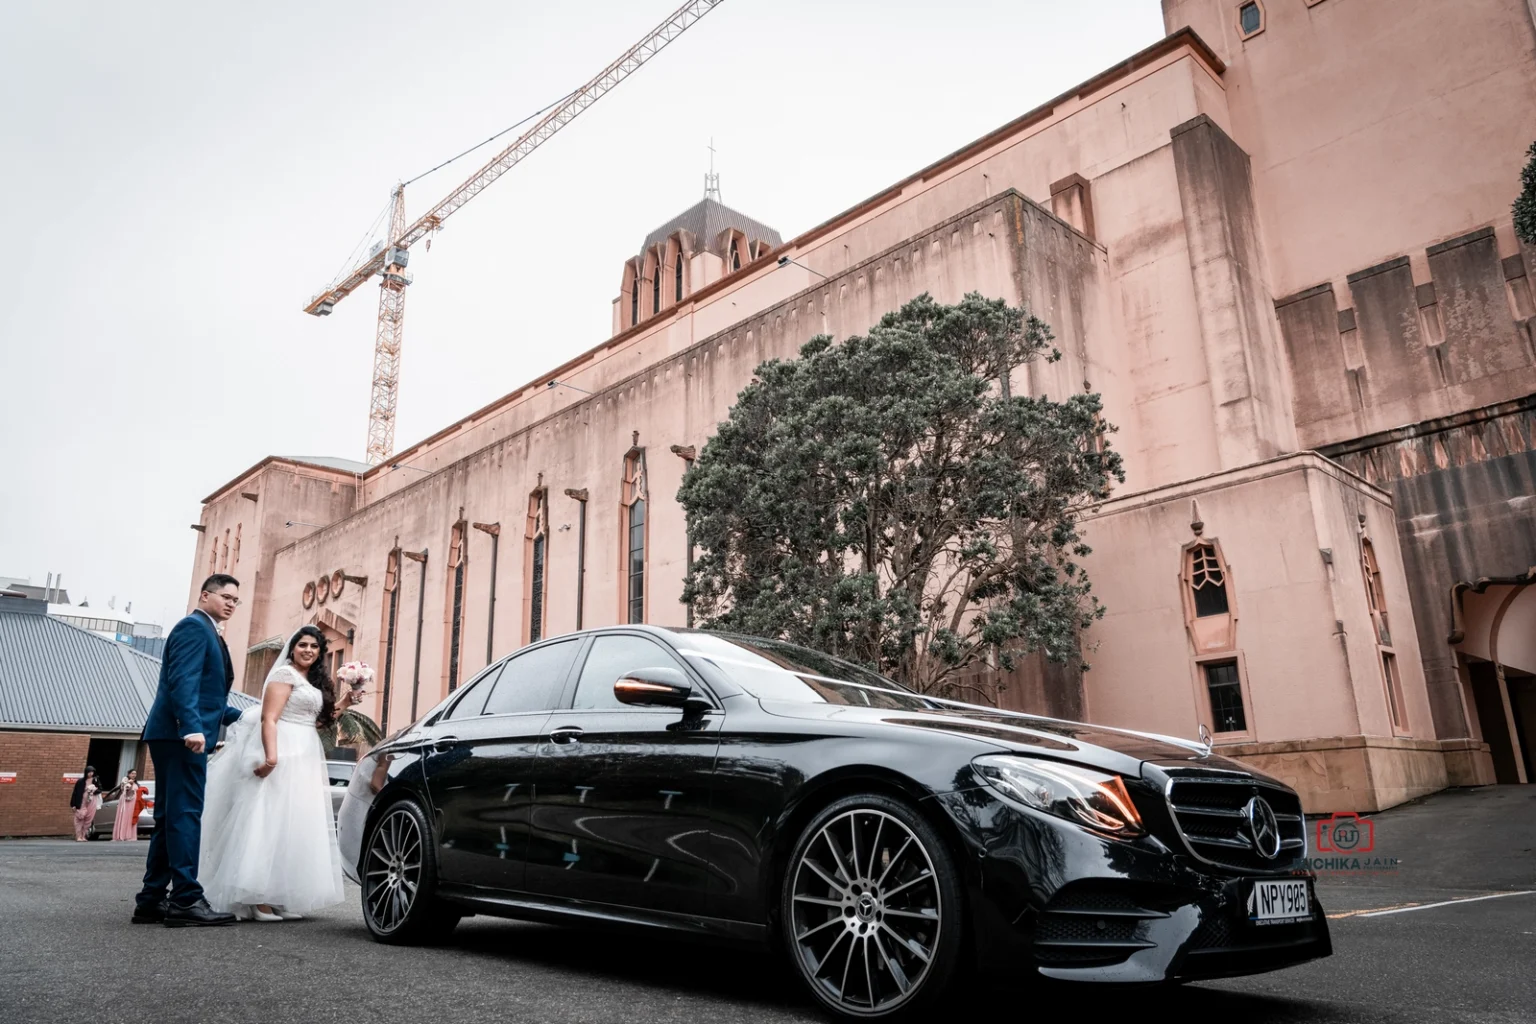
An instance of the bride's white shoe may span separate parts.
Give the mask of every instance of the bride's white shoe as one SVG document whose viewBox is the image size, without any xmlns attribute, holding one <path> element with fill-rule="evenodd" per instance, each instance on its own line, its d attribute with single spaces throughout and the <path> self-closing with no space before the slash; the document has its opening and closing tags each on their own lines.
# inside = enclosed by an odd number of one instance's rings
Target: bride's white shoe
<svg viewBox="0 0 1536 1024">
<path fill-rule="evenodd" d="M 251 907 L 251 912 L 254 916 L 254 920 L 260 922 L 279 922 L 284 919 L 277 914 L 264 912 L 258 907 Z"/>
<path fill-rule="evenodd" d="M 304 919 L 302 914 L 291 912 L 281 907 L 274 906 L 273 911 L 284 921 L 295 921 Z"/>
</svg>

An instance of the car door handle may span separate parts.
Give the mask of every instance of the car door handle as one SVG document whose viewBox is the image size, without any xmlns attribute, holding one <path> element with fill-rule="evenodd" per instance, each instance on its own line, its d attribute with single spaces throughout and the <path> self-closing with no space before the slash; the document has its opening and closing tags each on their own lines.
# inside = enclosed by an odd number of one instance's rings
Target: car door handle
<svg viewBox="0 0 1536 1024">
<path fill-rule="evenodd" d="M 459 737 L 450 736 L 448 737 L 440 737 L 431 742 L 428 747 L 429 751 L 434 753 L 441 752 L 450 748 L 459 742 Z"/>
<path fill-rule="evenodd" d="M 559 744 L 579 743 L 583 730 L 578 726 L 565 726 L 556 729 L 551 732 L 549 737 L 552 742 Z"/>
</svg>

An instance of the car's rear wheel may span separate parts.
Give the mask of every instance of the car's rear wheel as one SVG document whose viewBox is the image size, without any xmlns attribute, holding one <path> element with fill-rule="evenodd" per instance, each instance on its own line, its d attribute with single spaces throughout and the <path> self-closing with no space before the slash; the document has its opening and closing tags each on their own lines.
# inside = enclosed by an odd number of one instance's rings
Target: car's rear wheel
<svg viewBox="0 0 1536 1024">
<path fill-rule="evenodd" d="M 877 793 L 842 798 L 823 810 L 805 828 L 791 856 L 783 883 L 780 918 L 787 948 L 804 983 L 824 1006 L 840 1015 L 864 1019 L 887 1019 L 932 1009 L 954 977 L 962 953 L 963 897 L 957 867 L 939 835 L 910 804 Z"/>
<path fill-rule="evenodd" d="M 374 939 L 389 944 L 421 944 L 445 940 L 457 925 L 462 915 L 436 898 L 437 867 L 426 816 L 416 802 L 406 799 L 388 807 L 373 827 L 364 846 L 361 868 L 363 917 Z"/>
</svg>

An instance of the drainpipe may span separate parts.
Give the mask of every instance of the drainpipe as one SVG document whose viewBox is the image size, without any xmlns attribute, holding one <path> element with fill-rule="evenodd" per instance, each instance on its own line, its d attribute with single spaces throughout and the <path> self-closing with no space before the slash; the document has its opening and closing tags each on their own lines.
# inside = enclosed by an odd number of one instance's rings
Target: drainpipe
<svg viewBox="0 0 1536 1024">
<path fill-rule="evenodd" d="M 492 661 L 498 554 L 500 525 L 496 523 L 472 523 L 474 528 L 488 534 L 491 538 L 492 548 L 490 569 L 486 664 L 489 665 Z"/>
<path fill-rule="evenodd" d="M 567 489 L 563 492 L 580 503 L 578 531 L 578 554 L 576 608 L 576 631 L 583 628 L 585 554 L 586 517 L 588 494 L 586 489 Z"/>
<path fill-rule="evenodd" d="M 416 627 L 411 714 L 410 720 L 413 724 L 417 720 L 420 677 L 420 666 L 422 633 L 424 626 L 424 601 L 428 551 L 425 547 L 421 552 L 402 552 L 403 557 L 419 562 L 422 566 L 418 598 L 418 617 Z"/>
</svg>

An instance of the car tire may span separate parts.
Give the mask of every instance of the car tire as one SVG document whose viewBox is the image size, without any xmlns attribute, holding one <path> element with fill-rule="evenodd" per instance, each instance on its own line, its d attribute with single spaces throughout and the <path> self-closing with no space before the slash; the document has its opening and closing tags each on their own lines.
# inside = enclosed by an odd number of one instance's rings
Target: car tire
<svg viewBox="0 0 1536 1024">
<path fill-rule="evenodd" d="M 824 808 L 804 828 L 787 863 L 781 885 L 779 931 L 798 976 L 821 1005 L 839 1017 L 867 1020 L 921 1019 L 935 1011 L 956 976 L 964 953 L 964 899 L 959 870 L 942 837 L 910 803 L 883 795 L 871 793 L 845 797 Z"/>
<path fill-rule="evenodd" d="M 415 800 L 406 799 L 388 806 L 373 824 L 364 843 L 359 872 L 362 877 L 362 907 L 365 924 L 374 939 L 385 944 L 414 945 L 439 943 L 447 939 L 464 915 L 436 897 L 437 879 L 436 853 L 427 817 Z"/>
</svg>

